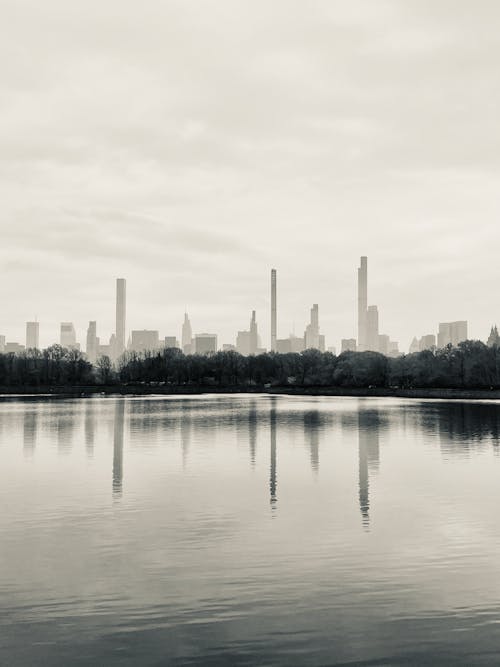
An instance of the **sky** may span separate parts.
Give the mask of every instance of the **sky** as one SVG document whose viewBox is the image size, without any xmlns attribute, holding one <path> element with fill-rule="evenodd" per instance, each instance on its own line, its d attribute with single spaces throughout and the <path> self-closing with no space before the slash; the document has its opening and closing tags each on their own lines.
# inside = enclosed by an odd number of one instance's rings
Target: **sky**
<svg viewBox="0 0 500 667">
<path fill-rule="evenodd" d="M 218 332 L 220 343 L 234 343 L 237 330 L 246 329 L 255 308 L 263 345 L 269 347 L 270 268 L 278 270 L 278 337 L 303 333 L 312 303 L 319 303 L 320 325 L 329 346 L 356 335 L 356 271 L 361 254 L 369 257 L 369 303 L 379 306 L 380 328 L 407 349 L 413 337 L 435 332 L 440 321 L 468 319 L 470 337 L 485 339 L 493 322 L 500 322 L 498 287 L 500 119 L 500 4 L 493 1 L 401 0 L 214 0 L 105 0 L 3 0 L 0 28 L 0 334 L 24 343 L 25 322 L 38 317 L 42 346 L 58 340 L 60 321 L 73 321 L 82 343 L 89 320 L 97 320 L 98 333 L 105 342 L 114 329 L 115 277 L 127 278 L 127 330 L 148 328 L 179 337 L 186 307 L 195 332 Z"/>
</svg>

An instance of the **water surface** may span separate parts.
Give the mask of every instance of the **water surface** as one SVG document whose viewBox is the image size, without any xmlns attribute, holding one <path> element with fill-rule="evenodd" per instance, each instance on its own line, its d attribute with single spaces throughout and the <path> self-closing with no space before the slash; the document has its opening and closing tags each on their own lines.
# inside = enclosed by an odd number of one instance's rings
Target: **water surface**
<svg viewBox="0 0 500 667">
<path fill-rule="evenodd" d="M 8 400 L 0 403 L 0 664 L 11 665 L 428 665 L 500 665 L 500 406 L 496 403 L 239 395 L 235 396 L 104 398 L 65 400 Z"/>
</svg>

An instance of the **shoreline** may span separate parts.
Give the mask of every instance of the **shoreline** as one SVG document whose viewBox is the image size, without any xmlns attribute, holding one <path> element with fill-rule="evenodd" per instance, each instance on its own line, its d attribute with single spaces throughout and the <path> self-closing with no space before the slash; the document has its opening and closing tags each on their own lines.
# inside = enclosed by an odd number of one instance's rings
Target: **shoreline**
<svg viewBox="0 0 500 667">
<path fill-rule="evenodd" d="M 414 388 L 410 389 L 376 388 L 310 387 L 299 387 L 279 386 L 273 387 L 253 386 L 249 387 L 191 386 L 111 385 L 91 385 L 93 386 L 47 387 L 0 387 L 0 401 L 15 398 L 84 398 L 115 395 L 132 396 L 181 396 L 212 394 L 262 394 L 300 396 L 367 397 L 387 397 L 425 399 L 500 400 L 500 389 L 486 389 Z"/>
</svg>

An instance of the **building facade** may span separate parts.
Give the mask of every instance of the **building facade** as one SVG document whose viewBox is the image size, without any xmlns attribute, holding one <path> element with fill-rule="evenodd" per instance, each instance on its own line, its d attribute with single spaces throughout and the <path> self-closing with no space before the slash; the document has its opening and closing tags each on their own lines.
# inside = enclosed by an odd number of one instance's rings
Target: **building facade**
<svg viewBox="0 0 500 667">
<path fill-rule="evenodd" d="M 39 349 L 39 323 L 35 321 L 36 322 L 26 322 L 26 349 Z"/>
<path fill-rule="evenodd" d="M 134 330 L 131 332 L 130 349 L 131 351 L 140 352 L 153 351 L 157 351 L 159 347 L 159 332 L 156 330 Z"/>
<path fill-rule="evenodd" d="M 76 334 L 74 326 L 72 322 L 62 322 L 60 326 L 60 342 L 61 346 L 70 349 L 74 349 L 78 347 L 76 340 Z"/>
<path fill-rule="evenodd" d="M 126 280 L 122 278 L 118 278 L 116 281 L 116 318 L 114 351 L 114 357 L 117 358 L 125 351 L 126 331 Z"/>
<path fill-rule="evenodd" d="M 86 338 L 86 354 L 88 359 L 91 363 L 95 363 L 98 357 L 99 339 L 97 336 L 97 330 L 96 321 L 89 321 Z"/>
<path fill-rule="evenodd" d="M 194 338 L 194 354 L 206 354 L 215 353 L 217 350 L 217 334 L 202 333 L 200 334 L 196 334 Z"/>
<path fill-rule="evenodd" d="M 461 342 L 467 340 L 468 334 L 467 330 L 468 326 L 467 321 L 454 321 L 456 322 L 443 323 L 439 323 L 438 339 L 437 346 L 439 348 L 443 348 L 450 344 L 455 347 Z"/>
</svg>

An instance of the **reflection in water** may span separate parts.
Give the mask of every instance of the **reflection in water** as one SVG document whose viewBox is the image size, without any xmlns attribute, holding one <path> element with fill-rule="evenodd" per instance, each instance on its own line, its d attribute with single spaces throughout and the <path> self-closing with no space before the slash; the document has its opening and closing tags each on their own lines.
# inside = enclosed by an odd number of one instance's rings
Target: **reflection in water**
<svg viewBox="0 0 500 667">
<path fill-rule="evenodd" d="M 482 450 L 491 445 L 495 452 L 498 447 L 500 432 L 500 405 L 492 403 L 476 403 L 454 402 L 429 405 L 426 412 L 426 419 L 423 425 L 426 429 L 439 432 L 441 453 L 445 460 L 455 456 L 466 457 L 476 450 Z"/>
<path fill-rule="evenodd" d="M 71 448 L 75 423 L 75 416 L 74 407 L 71 405 L 67 411 L 59 415 L 56 422 L 57 440 L 58 454 L 68 454 Z"/>
<path fill-rule="evenodd" d="M 304 415 L 304 430 L 305 438 L 308 443 L 310 454 L 310 461 L 313 472 L 318 473 L 319 469 L 319 439 L 320 419 L 319 410 L 306 412 Z"/>
<path fill-rule="evenodd" d="M 358 414 L 358 441 L 359 463 L 359 502 L 363 525 L 367 530 L 369 527 L 369 510 L 370 506 L 369 497 L 369 475 L 370 471 L 377 472 L 379 465 L 379 417 L 377 409 L 368 411 L 360 411 Z"/>
<path fill-rule="evenodd" d="M 89 398 L 85 405 L 86 405 L 84 426 L 85 443 L 86 451 L 88 457 L 92 459 L 94 452 L 95 426 L 95 406 Z"/>
<path fill-rule="evenodd" d="M 114 421 L 113 463 L 113 479 L 112 483 L 113 495 L 117 497 L 121 496 L 122 490 L 123 466 L 123 450 L 124 424 L 125 400 L 117 400 L 115 406 Z"/>
<path fill-rule="evenodd" d="M 26 457 L 33 456 L 36 445 L 38 426 L 38 414 L 37 410 L 29 410 L 28 405 L 24 412 L 23 427 L 23 452 Z"/>
<path fill-rule="evenodd" d="M 180 424 L 181 447 L 182 453 L 182 461 L 183 471 L 185 468 L 187 463 L 190 441 L 191 441 L 192 421 L 191 415 L 188 409 L 185 408 L 182 413 Z"/>
<path fill-rule="evenodd" d="M 491 454 L 499 439 L 500 404 L 382 399 L 247 396 L 224 396 L 37 401 L 35 405 L 0 399 L 0 486 L 9 506 L 0 515 L 0 665 L 69 665 L 75 663 L 112 666 L 169 664 L 212 667 L 224 665 L 438 665 L 497 665 L 500 648 L 500 533 L 498 523 L 500 460 Z M 54 449 L 71 432 L 72 414 L 76 421 L 74 442 L 96 450 L 91 466 L 80 448 L 61 458 Z M 134 459 L 127 466 L 127 502 L 121 497 L 125 435 Z M 277 507 L 277 436 L 280 432 L 280 503 Z M 379 462 L 379 446 L 386 476 L 373 478 Z M 321 442 L 321 477 L 310 472 L 319 466 L 318 435 Z M 36 445 L 34 458 L 23 459 L 23 442 L 27 453 Z M 110 471 L 115 511 L 110 514 Z M 352 459 L 359 453 L 359 480 Z M 259 452 L 254 471 L 249 464 Z"/>
<path fill-rule="evenodd" d="M 256 404 L 255 400 L 251 400 L 248 416 L 249 445 L 250 453 L 250 459 L 252 468 L 255 468 L 256 456 L 257 428 L 257 415 Z"/>
<path fill-rule="evenodd" d="M 276 505 L 277 499 L 276 493 L 277 485 L 276 454 L 276 414 L 275 399 L 273 399 L 271 403 L 270 416 L 270 457 L 271 455 L 270 464 L 270 503 L 272 508 L 274 509 Z"/>
</svg>

